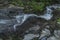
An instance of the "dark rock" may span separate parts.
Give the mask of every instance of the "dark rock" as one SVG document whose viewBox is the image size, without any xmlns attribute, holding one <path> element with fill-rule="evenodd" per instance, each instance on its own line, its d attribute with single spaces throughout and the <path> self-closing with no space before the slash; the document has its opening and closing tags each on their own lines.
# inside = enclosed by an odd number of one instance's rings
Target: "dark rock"
<svg viewBox="0 0 60 40">
<path fill-rule="evenodd" d="M 0 8 L 4 8 L 8 7 L 10 2 L 8 1 L 10 0 L 0 0 Z"/>
</svg>

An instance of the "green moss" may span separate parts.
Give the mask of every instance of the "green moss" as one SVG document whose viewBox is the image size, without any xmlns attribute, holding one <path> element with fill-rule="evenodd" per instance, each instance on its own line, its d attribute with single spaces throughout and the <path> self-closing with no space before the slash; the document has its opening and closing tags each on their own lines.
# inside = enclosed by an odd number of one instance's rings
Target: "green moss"
<svg viewBox="0 0 60 40">
<path fill-rule="evenodd" d="M 42 3 L 32 2 L 31 5 L 33 9 L 33 10 L 38 11 L 43 11 L 45 6 L 44 3 Z"/>
<path fill-rule="evenodd" d="M 58 8 L 56 9 L 60 11 L 60 8 Z"/>
<path fill-rule="evenodd" d="M 60 18 L 59 19 L 58 17 L 57 22 L 60 22 Z"/>
<path fill-rule="evenodd" d="M 26 8 L 30 9 L 30 7 L 33 11 L 38 12 L 38 11 L 42 12 L 45 8 L 46 4 L 45 6 L 45 3 L 41 2 L 37 3 L 39 2 L 31 1 L 33 2 L 27 2 L 27 6 L 29 7 Z"/>
<path fill-rule="evenodd" d="M 29 12 L 30 11 L 31 12 L 33 10 L 33 11 L 35 11 L 35 12 L 42 12 L 45 8 L 45 6 L 50 4 L 50 2 L 46 2 L 45 0 L 41 0 L 40 2 L 39 0 L 31 0 L 29 1 L 29 0 L 28 1 L 26 0 L 26 1 L 22 1 L 22 0 L 12 0 L 12 3 L 13 5 L 21 6 L 24 7 L 26 12 Z M 32 10 L 29 9 L 32 9 Z M 38 2 L 39 1 L 39 2 Z"/>
<path fill-rule="evenodd" d="M 21 0 L 12 0 L 12 3 L 11 4 L 19 6 L 24 6 Z"/>
</svg>

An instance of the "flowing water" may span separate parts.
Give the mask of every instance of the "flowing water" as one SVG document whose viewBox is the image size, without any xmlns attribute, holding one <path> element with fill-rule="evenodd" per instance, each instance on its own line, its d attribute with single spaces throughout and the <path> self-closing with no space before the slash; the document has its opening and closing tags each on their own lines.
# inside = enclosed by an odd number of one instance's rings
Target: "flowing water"
<svg viewBox="0 0 60 40">
<path fill-rule="evenodd" d="M 18 26 L 18 28 L 22 29 L 20 27 L 23 27 L 24 30 L 24 27 L 20 25 L 22 25 L 27 22 L 26 21 L 29 21 L 27 19 L 29 19 L 29 18 L 39 18 L 39 19 L 43 19 L 43 20 L 50 21 L 53 18 L 54 15 L 53 15 L 53 12 L 55 9 L 60 8 L 60 5 L 51 5 L 51 6 L 47 6 L 46 9 L 43 15 L 36 15 L 36 14 L 24 14 L 23 12 L 20 12 L 18 14 L 16 13 L 16 15 L 13 14 L 9 14 L 9 12 L 10 10 L 9 10 L 10 8 L 7 9 L 0 9 L 0 15 L 1 17 L 0 17 L 1 20 L 0 20 L 0 29 L 1 29 L 0 31 L 2 31 L 3 32 L 3 30 L 5 30 L 8 27 L 9 28 L 8 30 L 11 30 L 12 31 L 10 27 L 11 25 L 14 25 L 12 27 L 14 32 L 17 30 L 17 26 Z M 27 28 L 28 30 L 26 30 L 27 31 L 27 34 L 24 35 L 24 39 L 23 40 L 31 40 L 37 37 L 38 39 L 37 40 L 50 40 L 50 38 L 51 38 L 51 40 L 59 40 L 59 38 L 58 39 L 53 36 L 49 38 L 49 35 L 51 35 L 50 30 L 47 29 L 44 29 L 41 31 L 41 33 L 39 33 L 37 31 L 40 30 L 39 28 L 43 26 L 39 26 L 39 24 L 34 25 L 30 29 Z M 15 13 L 15 11 L 12 11 L 12 13 Z M 48 27 L 49 28 L 49 25 L 45 27 Z M 3 27 L 3 25 L 7 25 Z M 8 17 L 8 15 L 11 15 Z M 30 19 L 31 21 L 32 19 Z M 36 25 L 38 25 L 37 27 Z M 27 27 L 26 25 L 25 27 Z M 36 31 L 35 29 L 37 29 Z M 19 29 L 18 31 L 20 31 Z M 54 39 L 52 39 L 53 37 Z M 34 29 L 34 30 L 31 30 Z M 33 33 L 36 32 L 36 33 Z M 60 32 L 57 32 L 60 33 Z M 2 29 L 4 29 L 2 30 Z M 11 9 L 12 9 L 12 8 Z M 54 9 L 54 10 L 53 9 Z M 5 17 L 5 18 L 4 17 Z M 12 18 L 11 18 L 12 17 Z M 38 20 L 37 20 L 38 21 Z M 7 27 L 6 26 L 7 26 Z M 35 27 L 36 26 L 36 27 Z M 32 28 L 33 27 L 33 28 Z M 21 30 L 22 31 L 22 30 Z"/>
</svg>

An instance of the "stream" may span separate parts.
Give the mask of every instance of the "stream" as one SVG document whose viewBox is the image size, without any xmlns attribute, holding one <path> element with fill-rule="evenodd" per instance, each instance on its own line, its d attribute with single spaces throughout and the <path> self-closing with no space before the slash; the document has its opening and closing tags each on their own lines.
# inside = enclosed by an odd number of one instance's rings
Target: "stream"
<svg viewBox="0 0 60 40">
<path fill-rule="evenodd" d="M 23 35 L 23 39 L 20 40 L 60 40 L 60 30 L 57 28 L 57 26 L 55 26 L 56 23 L 55 21 L 57 20 L 53 19 L 53 17 L 56 17 L 54 16 L 53 11 L 56 10 L 57 8 L 60 8 L 60 4 L 58 5 L 57 3 L 56 5 L 51 5 L 46 7 L 46 9 L 43 15 L 37 15 L 33 13 L 33 14 L 25 14 L 22 9 L 19 9 L 19 8 L 6 8 L 6 9 L 0 9 L 0 35 L 2 35 L 0 36 L 4 40 L 6 36 L 6 40 L 8 36 L 10 36 L 12 34 L 12 35 L 14 34 L 20 37 L 21 35 Z M 57 28 L 56 30 L 55 28 Z M 59 26 L 60 26 L 60 23 Z M 2 33 L 4 33 L 2 34 Z M 59 14 L 58 14 L 59 15 Z M 60 17 L 60 16 L 59 16 Z M 53 21 L 54 20 L 54 21 Z M 2 37 L 3 36 L 3 37 Z"/>
</svg>

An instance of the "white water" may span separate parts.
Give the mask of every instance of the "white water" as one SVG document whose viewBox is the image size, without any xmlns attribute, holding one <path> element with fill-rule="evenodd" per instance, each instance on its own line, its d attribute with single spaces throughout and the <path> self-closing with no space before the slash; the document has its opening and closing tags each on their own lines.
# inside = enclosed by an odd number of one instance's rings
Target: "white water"
<svg viewBox="0 0 60 40">
<path fill-rule="evenodd" d="M 52 14 L 53 10 L 50 8 L 58 9 L 56 8 L 60 8 L 60 5 L 50 5 L 52 6 L 47 6 L 46 9 L 46 13 L 45 11 L 44 15 L 39 15 L 39 16 L 35 14 L 25 14 L 13 16 L 15 17 L 17 22 L 19 23 L 14 25 L 14 29 L 16 30 L 16 26 L 23 24 L 29 17 L 37 17 L 38 19 L 38 17 L 49 21 L 49 19 L 50 21 L 53 16 L 53 12 Z M 10 22 L 10 20 L 0 20 L 0 24 L 6 24 Z M 0 14 L 1 14 L 1 13 L 0 12 Z"/>
<path fill-rule="evenodd" d="M 51 9 L 53 6 L 54 9 L 59 8 L 59 6 L 55 6 L 53 5 L 51 6 L 47 6 L 46 9 L 46 13 L 45 11 L 44 15 L 41 15 L 39 16 L 35 14 L 23 14 L 14 16 L 16 19 L 18 23 L 19 24 L 15 24 L 14 27 L 15 31 L 16 30 L 16 26 L 23 24 L 25 20 L 26 21 L 29 17 L 35 17 L 39 18 L 37 17 L 42 18 L 46 20 L 50 20 L 53 16 L 52 12 L 54 11 Z"/>
<path fill-rule="evenodd" d="M 43 15 L 37 16 L 39 15 L 32 15 L 32 14 L 29 16 L 30 15 L 26 16 L 26 17 L 34 16 L 42 18 L 46 20 L 51 20 L 52 16 L 53 18 L 53 12 L 52 14 L 53 10 L 51 8 L 53 7 L 55 9 L 60 8 L 60 6 L 54 5 L 50 6 L 47 6 L 46 9 L 46 13 Z M 36 37 L 37 36 L 39 35 L 34 36 L 34 34 L 27 34 L 29 35 L 25 35 L 23 40 L 30 40 Z M 40 40 L 47 40 L 44 38 L 42 39 Z M 43 36 L 45 34 L 44 32 Z M 25 18 L 25 20 L 26 20 L 26 19 Z M 48 32 L 49 32 L 49 31 L 48 30 Z M 54 39 L 54 38 L 53 37 L 53 39 Z"/>
<path fill-rule="evenodd" d="M 35 17 L 33 16 L 37 17 L 42 18 L 46 20 L 50 20 L 53 16 L 53 12 L 52 14 L 53 10 L 50 8 L 58 9 L 56 8 L 60 8 L 60 5 L 50 5 L 52 6 L 47 6 L 46 9 L 46 13 L 45 11 L 44 15 L 40 15 L 40 16 L 33 14 L 28 14 L 18 15 L 17 14 L 16 19 L 18 23 L 22 22 L 22 24 L 25 20 L 26 22 L 26 19 L 30 17 Z M 21 21 L 20 22 L 20 20 L 21 20 Z"/>
<path fill-rule="evenodd" d="M 41 15 L 39 16 L 35 14 L 24 14 L 15 16 L 18 23 L 24 23 L 24 21 L 25 21 L 30 17 L 37 17 L 42 18 L 46 20 L 50 20 L 53 16 L 52 11 L 54 10 L 51 9 L 52 5 L 51 7 L 49 6 L 47 7 L 46 8 L 46 13 L 43 14 L 45 15 Z"/>
<path fill-rule="evenodd" d="M 22 14 L 22 15 L 16 15 L 16 16 L 14 16 L 16 19 L 18 23 L 17 24 L 16 23 L 13 26 L 15 31 L 16 30 L 16 28 L 19 25 L 23 24 L 29 17 L 38 17 L 43 19 L 48 20 L 48 21 L 51 20 L 51 18 L 53 17 L 53 13 L 52 12 L 54 11 L 51 9 L 53 7 L 54 9 L 60 8 L 60 5 L 51 5 L 51 6 L 48 6 L 46 7 L 46 12 L 44 13 L 44 15 L 40 15 L 39 16 L 35 14 Z M 30 40 L 32 39 L 38 35 L 34 35 L 34 34 L 27 34 L 28 36 L 25 36 L 25 39 L 24 40 Z M 0 24 L 6 24 L 12 22 L 8 20 L 0 20 Z M 2 15 L 1 13 L 0 15 Z M 28 38 L 27 38 L 28 37 Z M 27 39 L 26 38 L 27 38 Z"/>
</svg>

